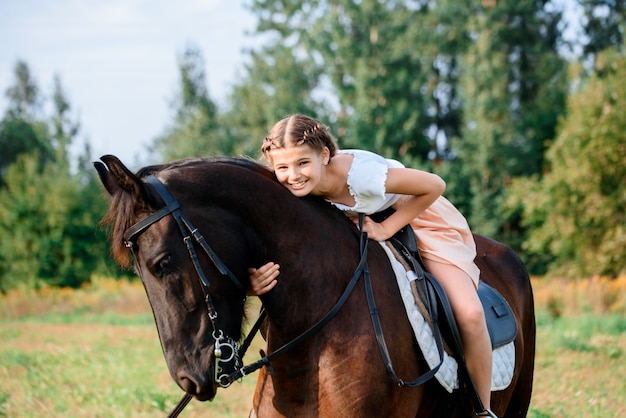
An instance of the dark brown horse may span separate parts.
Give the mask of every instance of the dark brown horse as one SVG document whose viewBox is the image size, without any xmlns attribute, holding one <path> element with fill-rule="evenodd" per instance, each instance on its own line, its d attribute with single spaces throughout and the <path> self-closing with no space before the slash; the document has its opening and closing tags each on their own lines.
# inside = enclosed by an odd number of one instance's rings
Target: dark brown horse
<svg viewBox="0 0 626 418">
<path fill-rule="evenodd" d="M 128 245 L 134 253 L 135 268 L 142 280 L 155 317 L 161 344 L 171 376 L 184 391 L 202 401 L 214 399 L 218 385 L 213 376 L 232 371 L 236 366 L 229 351 L 240 338 L 244 311 L 244 289 L 248 284 L 248 268 L 271 260 L 281 265 L 280 284 L 261 299 L 268 315 L 267 352 L 271 354 L 309 328 L 332 309 L 348 285 L 360 261 L 358 229 L 343 214 L 319 198 L 296 198 L 280 185 L 269 170 L 247 159 L 195 159 L 142 168 L 135 176 L 114 156 L 105 156 L 95 164 L 102 182 L 113 199 L 104 221 L 111 227 L 112 254 L 121 265 L 129 265 Z M 260 370 L 252 407 L 258 417 L 432 417 L 439 401 L 448 395 L 434 379 L 416 388 L 398 387 L 391 380 L 379 353 L 362 281 L 358 283 L 334 318 L 319 330 Z M 501 417 L 525 417 L 530 401 L 534 365 L 535 327 L 532 292 L 525 268 L 515 253 L 499 243 L 477 236 L 478 256 L 476 261 L 481 270 L 481 278 L 505 296 L 515 314 L 519 331 L 515 343 L 516 359 L 514 379 L 507 389 L 493 393 L 492 410 Z M 399 377 L 408 381 L 424 374 L 426 365 L 414 339 L 387 256 L 377 243 L 368 242 L 368 263 L 381 321 L 393 365 Z M 214 253 L 210 258 L 198 248 L 197 256 L 190 255 L 180 236 L 188 223 L 194 226 Z M 174 198 L 168 202 L 145 176 L 156 176 Z M 453 416 L 470 416 L 471 405 L 459 403 Z M 197 260 L 200 280 L 192 259 Z"/>
</svg>

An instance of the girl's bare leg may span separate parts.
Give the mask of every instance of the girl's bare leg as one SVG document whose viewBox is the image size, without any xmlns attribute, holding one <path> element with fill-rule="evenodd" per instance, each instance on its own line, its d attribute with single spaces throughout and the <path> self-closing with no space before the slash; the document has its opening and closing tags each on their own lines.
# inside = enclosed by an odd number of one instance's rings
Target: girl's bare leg
<svg viewBox="0 0 626 418">
<path fill-rule="evenodd" d="M 487 328 L 483 309 L 473 282 L 469 275 L 456 266 L 425 259 L 424 260 L 426 267 L 430 273 L 434 275 L 441 284 L 447 295 L 457 322 L 463 343 L 465 360 L 470 374 L 485 408 L 490 409 L 492 365 L 492 357 L 491 344 Z"/>
</svg>

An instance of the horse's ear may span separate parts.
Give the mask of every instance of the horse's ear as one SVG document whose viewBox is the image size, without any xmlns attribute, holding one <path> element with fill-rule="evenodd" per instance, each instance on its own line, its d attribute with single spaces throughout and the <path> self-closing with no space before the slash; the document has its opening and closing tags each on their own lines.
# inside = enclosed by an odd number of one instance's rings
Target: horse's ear
<svg viewBox="0 0 626 418">
<path fill-rule="evenodd" d="M 109 194 L 114 195 L 118 190 L 123 190 L 133 195 L 137 196 L 142 194 L 144 185 L 140 178 L 134 174 L 116 157 L 112 155 L 105 155 L 100 158 L 105 163 L 97 162 L 93 163 L 96 170 L 103 185 Z"/>
<path fill-rule="evenodd" d="M 119 186 L 113 181 L 112 177 L 109 172 L 109 171 L 103 163 L 99 161 L 95 161 L 93 164 L 97 172 L 101 182 L 106 190 L 111 196 L 114 195 L 117 190 L 119 190 Z"/>
</svg>

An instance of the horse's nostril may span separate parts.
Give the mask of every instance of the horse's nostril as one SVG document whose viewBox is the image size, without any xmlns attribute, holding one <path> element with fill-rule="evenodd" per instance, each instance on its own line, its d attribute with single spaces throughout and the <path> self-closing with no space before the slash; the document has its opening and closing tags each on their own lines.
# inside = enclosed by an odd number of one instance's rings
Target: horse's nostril
<svg viewBox="0 0 626 418">
<path fill-rule="evenodd" d="M 203 377 L 185 370 L 180 370 L 177 374 L 177 382 L 182 389 L 187 393 L 194 395 L 198 395 L 200 393 L 204 390 L 206 390 L 207 380 Z"/>
</svg>

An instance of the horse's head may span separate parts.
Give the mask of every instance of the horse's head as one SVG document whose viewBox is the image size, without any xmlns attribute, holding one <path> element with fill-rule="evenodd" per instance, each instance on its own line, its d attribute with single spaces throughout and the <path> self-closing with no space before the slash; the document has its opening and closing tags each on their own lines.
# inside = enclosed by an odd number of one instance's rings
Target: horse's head
<svg viewBox="0 0 626 418">
<path fill-rule="evenodd" d="M 247 269 L 253 262 L 254 236 L 241 218 L 247 215 L 233 213 L 229 203 L 203 189 L 212 185 L 221 194 L 227 187 L 214 183 L 241 176 L 228 171 L 228 167 L 242 169 L 241 165 L 251 165 L 243 171 L 261 173 L 261 168 L 252 169 L 253 163 L 223 164 L 227 172 L 209 172 L 200 168 L 212 165 L 220 166 L 219 162 L 202 160 L 184 160 L 167 165 L 146 167 L 136 175 L 129 171 L 115 156 L 103 156 L 100 162 L 94 163 L 102 183 L 112 198 L 109 210 L 102 222 L 111 228 L 111 245 L 113 258 L 122 266 L 130 266 L 129 250 L 132 251 L 135 269 L 141 278 L 153 311 L 163 351 L 172 377 L 183 390 L 202 401 L 214 398 L 218 384 L 216 376 L 232 371 L 239 359 L 231 357 L 240 337 L 243 317 Z M 271 177 L 264 173 L 265 180 L 272 184 Z M 202 247 L 203 233 L 208 249 Z M 221 353 L 221 361 L 215 359 Z"/>
</svg>

